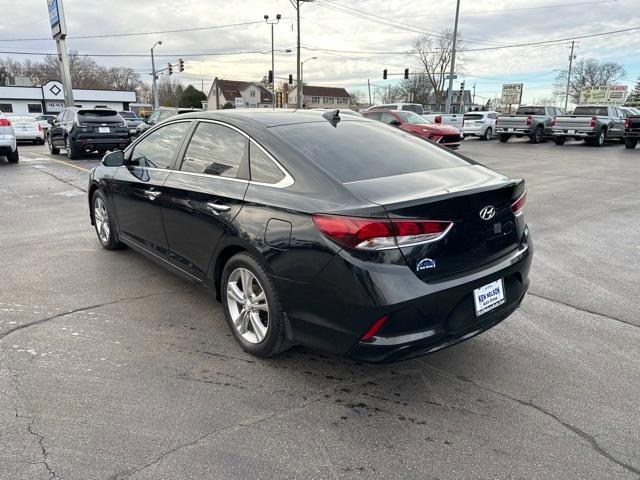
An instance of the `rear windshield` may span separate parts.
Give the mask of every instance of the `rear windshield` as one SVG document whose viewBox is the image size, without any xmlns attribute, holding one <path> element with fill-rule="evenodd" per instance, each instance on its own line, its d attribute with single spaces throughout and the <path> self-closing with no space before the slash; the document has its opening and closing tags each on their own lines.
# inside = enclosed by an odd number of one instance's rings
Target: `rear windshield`
<svg viewBox="0 0 640 480">
<path fill-rule="evenodd" d="M 120 112 L 120 114 L 123 118 L 129 118 L 133 119 L 137 118 L 136 114 L 133 112 L 127 111 Z"/>
<path fill-rule="evenodd" d="M 579 106 L 574 109 L 573 115 L 593 115 L 608 116 L 608 109 L 609 108 L 605 107 L 583 106 Z"/>
<path fill-rule="evenodd" d="M 375 121 L 343 120 L 334 129 L 329 122 L 317 122 L 271 127 L 286 141 L 294 146 L 330 174 L 343 183 L 444 168 L 467 166 L 471 164 L 455 155 L 420 138 L 396 128 Z"/>
<path fill-rule="evenodd" d="M 545 108 L 543 107 L 521 107 L 517 109 L 516 115 L 545 115 Z"/>
<path fill-rule="evenodd" d="M 467 114 L 463 116 L 465 120 L 479 120 L 484 118 L 482 114 Z"/>
<path fill-rule="evenodd" d="M 96 121 L 99 122 L 122 122 L 121 118 L 116 111 L 109 110 L 80 110 L 77 112 L 80 120 L 86 122 Z"/>
</svg>

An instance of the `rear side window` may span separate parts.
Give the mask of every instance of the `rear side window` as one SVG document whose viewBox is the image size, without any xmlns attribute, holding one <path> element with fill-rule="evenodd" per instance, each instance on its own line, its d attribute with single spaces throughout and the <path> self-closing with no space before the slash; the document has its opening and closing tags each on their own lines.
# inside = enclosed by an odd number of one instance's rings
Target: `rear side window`
<svg viewBox="0 0 640 480">
<path fill-rule="evenodd" d="M 247 158 L 248 146 L 248 139 L 231 128 L 216 124 L 203 122 L 199 124 L 191 139 L 180 170 L 187 172 L 206 174 L 237 179 L 242 162 Z"/>
<path fill-rule="evenodd" d="M 409 133 L 379 123 L 362 120 L 343 120 L 334 128 L 328 122 L 316 123 L 307 123 L 275 127 L 271 128 L 280 134 L 284 140 L 290 143 L 314 162 L 338 180 L 344 183 L 429 170 L 456 167 L 467 166 L 471 164 L 451 153 Z"/>
<path fill-rule="evenodd" d="M 143 138 L 134 148 L 128 164 L 142 167 L 164 169 L 170 169 L 172 165 L 185 133 L 189 129 L 190 122 L 179 122 L 162 127 Z"/>
<path fill-rule="evenodd" d="M 284 179 L 285 175 L 277 165 L 255 144 L 251 143 L 250 146 L 250 162 L 251 180 L 257 182 L 269 184 L 274 184 Z"/>
<path fill-rule="evenodd" d="M 545 115 L 545 108 L 543 107 L 521 107 L 517 109 L 516 115 Z"/>
<path fill-rule="evenodd" d="M 573 115 L 593 115 L 608 116 L 608 107 L 597 107 L 583 106 L 579 106 L 574 109 Z"/>
</svg>

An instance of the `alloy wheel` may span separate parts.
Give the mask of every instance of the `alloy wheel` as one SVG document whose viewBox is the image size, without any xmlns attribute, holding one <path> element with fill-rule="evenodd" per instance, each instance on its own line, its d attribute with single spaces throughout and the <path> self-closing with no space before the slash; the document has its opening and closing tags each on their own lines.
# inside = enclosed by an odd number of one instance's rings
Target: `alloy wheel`
<svg viewBox="0 0 640 480">
<path fill-rule="evenodd" d="M 94 218 L 96 230 L 98 234 L 100 241 L 104 244 L 108 244 L 110 236 L 110 232 L 109 219 L 105 204 L 101 198 L 97 197 L 94 204 Z"/>
<path fill-rule="evenodd" d="M 259 281 L 248 269 L 240 267 L 232 270 L 227 283 L 227 307 L 235 328 L 242 338 L 251 344 L 257 344 L 263 341 L 267 334 L 269 327 L 269 308 L 265 293 Z"/>
</svg>

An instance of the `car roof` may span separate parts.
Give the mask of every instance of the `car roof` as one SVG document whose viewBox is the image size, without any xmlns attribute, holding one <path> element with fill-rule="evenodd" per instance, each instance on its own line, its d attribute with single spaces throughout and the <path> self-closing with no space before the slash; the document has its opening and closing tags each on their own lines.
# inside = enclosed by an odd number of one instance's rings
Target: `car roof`
<svg viewBox="0 0 640 480">
<path fill-rule="evenodd" d="M 180 118 L 191 118 L 210 119 L 226 121 L 230 123 L 243 122 L 249 121 L 253 123 L 257 123 L 267 128 L 276 126 L 311 122 L 328 121 L 323 115 L 332 110 L 322 111 L 324 110 L 273 109 L 235 109 L 202 111 L 198 111 L 181 115 Z M 368 121 L 358 115 L 349 114 L 342 115 L 341 120 L 358 121 Z"/>
</svg>

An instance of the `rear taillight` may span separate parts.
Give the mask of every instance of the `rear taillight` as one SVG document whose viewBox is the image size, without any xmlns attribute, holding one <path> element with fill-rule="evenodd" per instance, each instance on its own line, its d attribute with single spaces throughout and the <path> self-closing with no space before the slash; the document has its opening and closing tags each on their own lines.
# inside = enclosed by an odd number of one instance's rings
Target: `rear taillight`
<svg viewBox="0 0 640 480">
<path fill-rule="evenodd" d="M 531 116 L 527 116 L 526 122 L 526 126 L 531 126 L 532 122 L 532 118 Z"/>
<path fill-rule="evenodd" d="M 595 128 L 596 126 L 596 122 L 597 120 L 595 116 L 593 116 L 591 117 L 590 128 Z"/>
<path fill-rule="evenodd" d="M 516 215 L 520 215 L 526 202 L 526 198 L 527 192 L 526 190 L 511 204 L 511 208 L 512 212 Z"/>
<path fill-rule="evenodd" d="M 441 124 L 442 122 L 442 117 L 438 115 L 439 116 L 435 116 L 434 121 L 437 124 Z"/>
<path fill-rule="evenodd" d="M 41 133 L 43 130 L 42 126 L 38 123 L 37 122 L 38 129 Z"/>
<path fill-rule="evenodd" d="M 629 118 L 628 117 L 625 121 L 625 128 L 630 128 L 631 124 L 631 122 Z"/>
<path fill-rule="evenodd" d="M 556 117 L 554 116 L 551 121 L 551 127 L 555 127 L 556 125 Z"/>
<path fill-rule="evenodd" d="M 312 217 L 315 224 L 322 234 L 346 247 L 362 250 L 382 250 L 433 242 L 439 240 L 445 236 L 454 224 L 450 221 L 428 220 L 391 220 L 375 219 L 334 215 L 314 214 Z"/>
<path fill-rule="evenodd" d="M 0 127 L 7 127 L 11 126 L 11 123 L 9 119 L 4 118 L 0 118 Z"/>
</svg>

